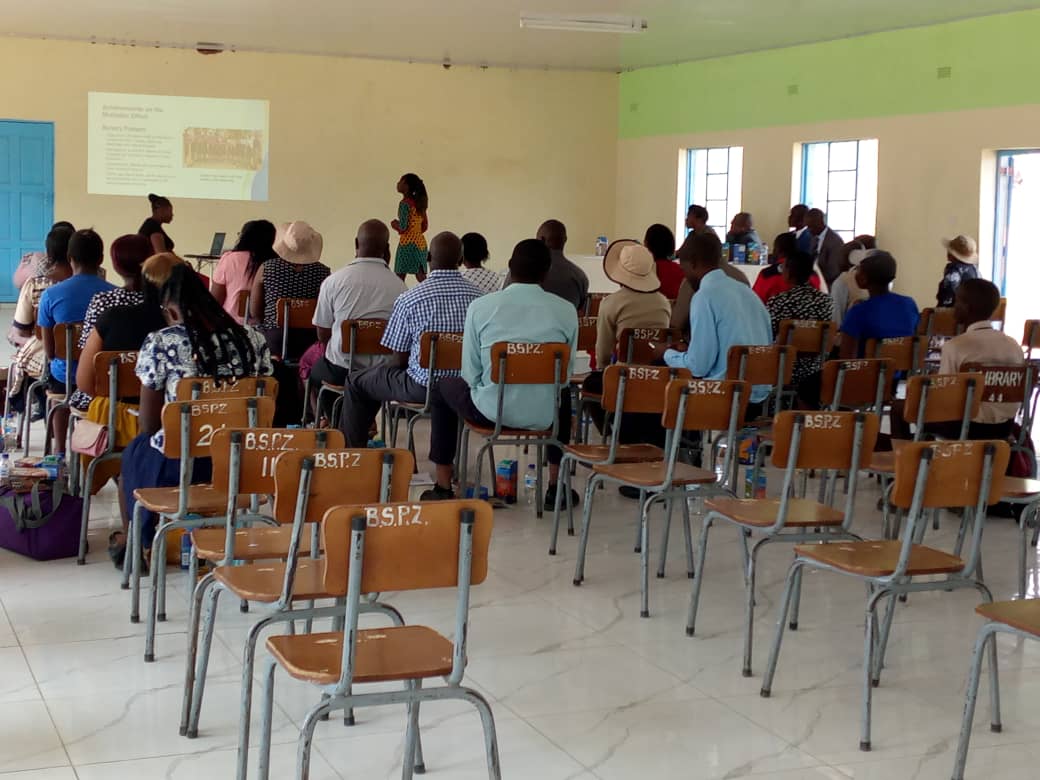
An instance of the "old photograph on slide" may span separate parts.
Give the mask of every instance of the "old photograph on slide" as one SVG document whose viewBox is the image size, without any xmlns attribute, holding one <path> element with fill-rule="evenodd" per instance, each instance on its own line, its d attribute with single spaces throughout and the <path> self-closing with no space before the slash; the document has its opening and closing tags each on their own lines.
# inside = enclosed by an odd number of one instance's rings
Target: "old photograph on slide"
<svg viewBox="0 0 1040 780">
<path fill-rule="evenodd" d="M 189 168 L 198 168 L 257 171 L 263 166 L 263 132 L 258 130 L 238 130 L 234 129 L 189 127 L 184 129 L 182 136 L 183 144 L 183 166 Z"/>
</svg>

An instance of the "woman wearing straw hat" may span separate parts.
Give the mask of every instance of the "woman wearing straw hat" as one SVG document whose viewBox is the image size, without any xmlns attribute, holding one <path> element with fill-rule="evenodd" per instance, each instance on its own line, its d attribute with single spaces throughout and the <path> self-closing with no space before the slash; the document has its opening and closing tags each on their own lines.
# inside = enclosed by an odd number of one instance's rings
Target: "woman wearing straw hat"
<svg viewBox="0 0 1040 780">
<path fill-rule="evenodd" d="M 941 243 L 947 251 L 947 261 L 942 279 L 939 284 L 936 301 L 938 307 L 950 307 L 954 305 L 956 291 L 962 281 L 978 278 L 978 253 L 976 240 L 966 235 L 959 235 L 952 239 L 942 239 Z"/>
</svg>

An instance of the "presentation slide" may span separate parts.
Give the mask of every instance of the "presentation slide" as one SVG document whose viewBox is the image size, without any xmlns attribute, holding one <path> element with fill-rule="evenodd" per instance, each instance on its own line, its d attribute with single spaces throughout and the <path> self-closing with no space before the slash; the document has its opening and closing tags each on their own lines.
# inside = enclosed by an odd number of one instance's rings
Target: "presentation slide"
<svg viewBox="0 0 1040 780">
<path fill-rule="evenodd" d="M 87 187 L 90 194 L 141 196 L 151 192 L 174 198 L 262 201 L 268 200 L 269 142 L 269 101 L 253 100 L 90 92 L 88 96 L 88 162 Z"/>
</svg>

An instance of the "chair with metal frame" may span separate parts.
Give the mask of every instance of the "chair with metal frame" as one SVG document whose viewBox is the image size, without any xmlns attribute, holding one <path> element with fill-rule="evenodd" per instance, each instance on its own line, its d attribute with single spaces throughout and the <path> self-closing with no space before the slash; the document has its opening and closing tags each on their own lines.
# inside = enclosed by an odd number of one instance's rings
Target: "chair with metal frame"
<svg viewBox="0 0 1040 780">
<path fill-rule="evenodd" d="M 219 400 L 227 398 L 268 397 L 273 400 L 277 399 L 279 386 L 277 380 L 270 376 L 261 376 L 257 377 L 242 377 L 235 379 L 223 377 L 186 377 L 177 383 L 176 401 L 194 401 Z"/>
<path fill-rule="evenodd" d="M 795 347 L 798 357 L 818 356 L 821 365 L 826 361 L 833 348 L 839 328 L 838 322 L 823 320 L 809 320 L 787 319 L 780 321 L 776 343 L 782 345 Z"/>
<path fill-rule="evenodd" d="M 859 539 L 851 530 L 854 517 L 858 471 L 866 466 L 878 435 L 880 420 L 879 415 L 860 412 L 805 412 L 783 411 L 775 419 L 772 458 L 773 467 L 784 470 L 784 477 L 779 499 L 743 499 L 724 497 L 708 499 L 700 539 L 686 627 L 687 636 L 694 635 L 705 566 L 709 531 L 716 522 L 729 524 L 738 530 L 744 564 L 745 606 L 743 676 L 751 676 L 756 573 L 756 561 L 760 549 L 767 544 L 780 542 L 797 544 L 842 539 Z M 822 470 L 823 497 L 820 502 L 794 496 L 796 471 Z M 843 473 L 849 474 L 849 484 L 843 510 L 834 508 L 836 480 Z M 749 551 L 748 539 L 756 533 L 762 537 Z M 797 624 L 797 615 L 792 618 L 792 626 Z"/>
<path fill-rule="evenodd" d="M 152 548 L 150 594 L 145 646 L 145 662 L 154 661 L 156 622 L 165 621 L 166 571 L 166 535 L 174 528 L 186 529 L 208 524 L 221 524 L 227 501 L 223 486 L 191 484 L 194 458 L 209 457 L 213 434 L 222 427 L 270 427 L 274 412 L 274 400 L 266 397 L 242 397 L 213 401 L 172 402 L 165 405 L 162 412 L 165 457 L 180 459 L 179 483 L 177 487 L 140 488 L 134 492 L 135 503 L 127 544 L 131 570 L 131 623 L 138 623 L 142 552 L 142 531 L 143 513 L 147 510 L 160 515 Z M 242 508 L 249 502 L 240 496 Z"/>
<path fill-rule="evenodd" d="M 328 555 L 324 572 L 324 588 L 345 597 L 344 630 L 318 634 L 278 636 L 267 639 L 268 656 L 262 676 L 263 690 L 258 778 L 269 778 L 275 672 L 280 666 L 291 677 L 318 687 L 323 696 L 308 712 L 301 724 L 296 777 L 308 778 L 312 737 L 318 721 L 332 711 L 367 706 L 408 705 L 402 776 L 407 780 L 426 770 L 419 741 L 419 705 L 424 702 L 458 699 L 474 705 L 481 717 L 489 779 L 500 780 L 501 773 L 494 719 L 490 706 L 479 692 L 462 686 L 465 671 L 471 586 L 486 580 L 493 511 L 485 501 L 471 501 L 336 507 L 325 514 L 322 530 Z M 379 629 L 361 629 L 358 625 L 365 592 L 424 590 L 454 587 L 457 592 L 453 640 L 426 626 L 410 625 Z M 404 689 L 354 693 L 356 684 L 402 682 Z M 240 749 L 238 777 L 244 777 L 248 752 Z M 445 684 L 424 688 L 424 681 L 442 677 Z"/>
<path fill-rule="evenodd" d="M 240 745 L 248 745 L 255 647 L 263 630 L 274 623 L 335 617 L 343 607 L 318 607 L 313 602 L 340 596 L 325 589 L 322 576 L 327 561 L 318 557 L 314 535 L 309 541 L 304 531 L 309 524 L 313 530 L 325 512 L 341 503 L 407 499 L 412 471 L 412 455 L 405 450 L 339 449 L 311 451 L 299 450 L 280 453 L 274 463 L 276 485 L 274 515 L 277 523 L 290 528 L 287 547 L 271 550 L 264 565 L 238 558 L 239 540 L 232 537 L 231 553 L 196 586 L 192 622 L 189 631 L 181 725 L 182 736 L 197 737 L 212 641 L 217 622 L 219 596 L 226 591 L 240 601 L 260 603 L 268 609 L 250 628 L 243 650 L 242 705 L 246 715 L 240 725 Z M 395 609 L 372 601 L 366 611 L 383 613 L 399 624 L 403 622 Z M 229 492 L 237 487 L 232 481 Z M 233 468 L 228 476 L 236 477 Z"/>
<path fill-rule="evenodd" d="M 919 335 L 882 339 L 871 339 L 867 341 L 864 351 L 866 357 L 878 359 L 892 359 L 894 371 L 909 376 L 917 375 L 924 371 L 928 348 L 928 339 Z"/>
<path fill-rule="evenodd" d="M 46 390 L 50 377 L 50 361 L 46 359 L 40 378 L 31 384 L 25 396 L 26 402 L 26 412 L 23 416 L 24 426 L 23 440 L 24 456 L 29 457 L 31 424 L 31 407 L 37 390 L 44 389 L 45 397 L 45 431 L 44 454 L 51 454 L 53 413 L 59 408 L 69 408 L 69 402 L 75 385 L 75 363 L 81 352 L 79 345 L 83 325 L 82 321 L 71 323 L 56 323 L 53 328 L 53 338 L 56 350 L 60 350 L 56 356 L 65 360 L 66 370 L 65 393 L 56 393 Z M 36 325 L 36 337 L 42 341 L 42 326 Z"/>
<path fill-rule="evenodd" d="M 591 420 L 585 412 L 587 405 L 601 402 L 602 395 L 584 392 L 582 385 L 591 372 L 573 373 L 569 382 L 577 429 L 573 440 L 579 443 L 588 442 L 588 432 Z M 578 328 L 577 351 L 594 356 L 597 338 L 598 317 L 579 317 Z M 605 370 L 607 366 L 596 366 L 597 370 L 601 371 Z"/>
<path fill-rule="evenodd" d="M 664 460 L 666 453 L 662 448 L 651 444 L 620 444 L 619 439 L 622 419 L 625 414 L 663 414 L 668 383 L 675 379 L 690 380 L 691 376 L 686 369 L 649 366 L 632 366 L 615 364 L 606 368 L 603 374 L 603 386 L 602 403 L 605 410 L 612 413 L 613 423 L 610 427 L 609 443 L 597 445 L 579 444 L 565 446 L 560 471 L 564 487 L 557 491 L 549 554 L 556 555 L 563 495 L 570 495 L 572 471 L 571 464 L 589 468 L 616 463 L 631 463 Z M 568 536 L 574 536 L 573 505 L 568 501 Z"/>
<path fill-rule="evenodd" d="M 930 339 L 935 338 L 951 338 L 963 332 L 963 326 L 958 324 L 953 307 L 940 307 L 934 308 L 930 307 L 922 310 L 918 325 L 917 333 Z"/>
<path fill-rule="evenodd" d="M 249 306 L 251 291 L 247 289 L 238 292 L 235 303 L 237 316 L 241 319 L 242 323 L 248 325 L 250 317 L 250 311 Z"/>
<path fill-rule="evenodd" d="M 289 348 L 290 334 L 292 330 L 309 330 L 313 332 L 313 319 L 317 304 L 317 299 L 301 298 L 279 298 L 276 304 L 276 325 L 282 330 L 281 345 L 281 360 L 288 365 L 295 365 L 299 363 L 300 355 L 289 356 Z"/>
<path fill-rule="evenodd" d="M 761 695 L 769 698 L 792 599 L 805 568 L 833 572 L 859 580 L 868 586 L 865 623 L 860 750 L 870 751 L 872 691 L 879 683 L 895 609 L 900 595 L 925 591 L 944 592 L 967 588 L 977 589 L 987 603 L 993 600 L 978 571 L 982 538 L 988 505 L 1000 500 L 1010 449 L 1006 441 L 945 441 L 911 443 L 899 452 L 891 501 L 907 517 L 901 540 L 830 542 L 798 545 L 786 581 Z M 966 521 L 971 518 L 972 534 L 964 557 L 919 543 L 927 524 L 927 514 L 947 508 L 962 509 Z M 991 674 L 996 675 L 995 644 L 990 643 Z M 883 599 L 889 599 L 884 615 L 879 624 L 877 609 Z"/>
<path fill-rule="evenodd" d="M 383 346 L 381 342 L 387 325 L 387 320 L 377 319 L 353 319 L 340 322 L 341 343 L 351 365 L 355 356 L 378 356 L 391 355 L 392 351 Z M 323 382 L 317 393 L 317 409 L 321 410 L 321 401 L 324 394 L 330 391 L 338 396 L 334 402 L 329 423 L 333 427 L 337 427 L 339 411 L 342 405 L 342 395 L 344 386 Z M 311 388 L 309 376 L 305 383 L 305 405 L 301 424 L 306 425 Z"/>
<path fill-rule="evenodd" d="M 1011 451 L 1021 453 L 1029 462 L 1030 474 L 1035 477 L 1037 473 L 1036 456 L 1030 444 L 1036 409 L 1036 367 L 1028 363 L 1017 366 L 975 363 L 967 363 L 960 368 L 965 372 L 982 373 L 984 377 L 984 386 L 981 403 L 1019 404 L 1019 410 L 1016 417 L 1019 428 L 1018 433 L 1013 436 Z"/>
<path fill-rule="evenodd" d="M 989 321 L 995 326 L 997 330 L 1004 331 L 1006 323 L 1007 297 L 1001 297 L 997 306 L 991 315 Z M 1000 327 L 996 327 L 998 323 Z"/>
<path fill-rule="evenodd" d="M 688 431 L 709 432 L 724 430 L 731 438 L 743 425 L 750 388 L 748 382 L 692 379 L 670 381 L 667 386 L 662 423 L 666 431 L 666 459 L 658 461 L 594 466 L 586 487 L 582 530 L 573 583 L 577 587 L 584 582 L 585 562 L 592 517 L 592 504 L 596 488 L 600 483 L 607 482 L 638 488 L 646 498 L 641 502 L 639 522 L 641 563 L 641 617 L 649 617 L 649 513 L 655 503 L 664 502 L 667 508 L 657 575 L 663 578 L 672 503 L 676 499 L 681 503 L 688 577 L 695 576 L 687 496 L 692 487 L 698 494 L 726 492 L 734 456 L 732 448 L 727 448 L 722 474 L 678 462 L 678 455 L 683 433 Z"/>
<path fill-rule="evenodd" d="M 623 328 L 618 336 L 617 355 L 618 362 L 630 365 L 648 365 L 654 362 L 654 346 L 663 346 L 670 348 L 682 341 L 682 333 L 680 329 L 647 327 Z"/>
<path fill-rule="evenodd" d="M 827 360 L 823 365 L 820 400 L 823 407 L 832 411 L 847 409 L 872 412 L 881 416 L 886 403 L 890 403 L 894 394 L 895 365 L 893 360 L 886 358 L 876 359 Z"/>
<path fill-rule="evenodd" d="M 601 303 L 607 297 L 609 293 L 588 293 L 585 301 L 584 310 L 581 314 L 586 317 L 598 317 Z"/>
<path fill-rule="evenodd" d="M 1027 362 L 1033 362 L 1037 359 L 1034 356 L 1034 350 L 1040 350 L 1040 320 L 1026 320 L 1022 341 L 1022 345 Z"/>
<path fill-rule="evenodd" d="M 140 397 L 140 381 L 135 372 L 137 356 L 137 351 L 101 351 L 94 356 L 94 397 L 108 398 L 108 412 L 105 426 L 107 431 L 107 444 L 104 452 L 93 457 L 87 467 L 83 483 L 80 537 L 77 565 L 86 565 L 87 536 L 94 476 L 100 464 L 112 461 L 122 461 L 122 448 L 117 446 L 117 431 L 118 405 L 122 400 Z M 70 456 L 78 458 L 77 453 Z"/>
<path fill-rule="evenodd" d="M 543 515 L 543 477 L 544 451 L 547 446 L 563 447 L 559 441 L 559 427 L 561 423 L 558 412 L 559 399 L 569 380 L 571 363 L 570 345 L 563 343 L 532 343 L 496 342 L 490 347 L 491 382 L 497 386 L 496 416 L 493 427 L 479 426 L 461 419 L 462 429 L 459 452 L 459 481 L 463 496 L 469 486 L 468 471 L 468 454 L 470 433 L 476 434 L 484 439 L 476 458 L 476 472 L 473 495 L 479 495 L 484 457 L 495 446 L 509 444 L 536 448 L 536 514 L 540 519 Z M 553 387 L 554 408 L 551 428 L 540 430 L 512 428 L 502 424 L 506 387 L 516 386 L 545 385 Z"/>
<path fill-rule="evenodd" d="M 971 662 L 963 712 L 961 730 L 955 757 L 952 780 L 963 780 L 975 711 L 983 657 L 988 652 L 991 658 L 995 657 L 995 642 L 998 634 L 1007 634 L 1025 640 L 1040 640 L 1040 599 L 1024 599 L 1019 600 L 980 604 L 975 611 L 987 620 L 978 633 Z M 990 730 L 994 733 L 1002 733 L 1002 722 L 1000 710 L 999 675 L 996 667 L 990 667 Z"/>
</svg>

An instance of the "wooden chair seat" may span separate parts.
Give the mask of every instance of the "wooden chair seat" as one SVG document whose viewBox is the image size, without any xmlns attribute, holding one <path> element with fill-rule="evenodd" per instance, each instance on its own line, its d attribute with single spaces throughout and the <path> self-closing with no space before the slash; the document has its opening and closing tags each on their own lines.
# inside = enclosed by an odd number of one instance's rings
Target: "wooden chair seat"
<svg viewBox="0 0 1040 780">
<path fill-rule="evenodd" d="M 328 382 L 322 381 L 322 389 L 331 390 L 342 392 L 344 388 L 344 385 L 339 385 Z"/>
<path fill-rule="evenodd" d="M 760 528 L 771 527 L 776 522 L 781 502 L 777 499 L 740 499 L 719 497 L 706 500 L 705 504 L 708 509 L 716 511 L 742 525 Z M 794 498 L 788 501 L 788 514 L 784 526 L 793 527 L 831 527 L 840 526 L 844 519 L 844 513 L 834 508 L 808 499 Z"/>
<path fill-rule="evenodd" d="M 227 496 L 225 492 L 211 485 L 192 485 L 189 490 L 187 508 L 190 513 L 206 516 L 213 516 L 221 514 L 227 509 Z M 134 491 L 134 498 L 149 511 L 162 514 L 174 514 L 179 509 L 180 487 L 170 487 L 168 488 L 142 488 Z M 249 496 L 244 495 L 237 498 L 236 506 L 240 509 L 248 508 L 250 501 Z"/>
<path fill-rule="evenodd" d="M 421 625 L 358 630 L 354 682 L 369 683 L 443 677 L 452 673 L 452 642 L 430 628 Z M 343 632 L 275 636 L 266 640 L 268 650 L 292 678 L 320 685 L 330 685 L 339 682 L 343 649 Z"/>
<path fill-rule="evenodd" d="M 603 397 L 602 393 L 593 393 L 582 390 L 579 395 L 580 399 L 584 401 L 595 402 L 601 402 Z"/>
<path fill-rule="evenodd" d="M 284 561 L 242 566 L 219 566 L 214 572 L 214 577 L 239 599 L 264 603 L 276 603 L 281 596 L 286 568 Z M 306 558 L 298 560 L 294 582 L 293 599 L 308 600 L 336 597 L 327 593 L 324 586 L 325 561 Z"/>
<path fill-rule="evenodd" d="M 615 463 L 642 463 L 663 460 L 666 455 L 662 449 L 653 445 L 645 444 L 633 444 L 629 445 L 619 445 L 615 454 Z M 609 445 L 596 445 L 577 444 L 564 447 L 564 451 L 584 462 L 602 461 L 607 459 L 610 449 Z"/>
<path fill-rule="evenodd" d="M 584 372 L 572 374 L 569 380 L 569 383 L 574 386 L 579 386 L 583 384 L 586 379 L 590 376 L 591 372 Z"/>
<path fill-rule="evenodd" d="M 621 463 L 610 465 L 594 466 L 592 471 L 612 479 L 637 486 L 650 487 L 663 484 L 667 470 L 667 463 L 663 461 L 637 463 Z M 717 480 L 714 472 L 695 467 L 682 463 L 676 463 L 673 473 L 673 485 L 678 486 L 697 484 L 711 484 Z"/>
<path fill-rule="evenodd" d="M 62 400 L 64 400 L 66 394 L 63 392 L 56 392 L 49 390 L 45 390 L 45 397 L 47 402 Z"/>
<path fill-rule="evenodd" d="M 263 527 L 236 530 L 234 546 L 236 560 L 252 561 L 261 560 L 284 559 L 288 551 L 292 529 L 289 525 L 277 527 Z M 199 559 L 216 562 L 223 560 L 225 553 L 225 529 L 220 528 L 193 529 L 191 537 Z M 300 555 L 309 555 L 311 551 L 311 540 L 310 527 L 306 526 L 301 540 Z"/>
<path fill-rule="evenodd" d="M 504 437 L 525 438 L 540 438 L 547 439 L 552 436 L 552 429 L 536 430 L 502 427 L 499 435 Z M 490 437 L 495 434 L 495 430 L 494 426 L 488 427 L 480 426 L 467 422 L 466 425 L 469 429 L 481 436 Z"/>
<path fill-rule="evenodd" d="M 998 602 L 978 605 L 975 612 L 989 620 L 1002 623 L 1014 628 L 1040 637 L 1040 599 L 1020 599 L 1022 600 Z"/>
<path fill-rule="evenodd" d="M 868 467 L 868 471 L 886 474 L 894 474 L 897 455 L 905 446 L 911 443 L 909 440 L 895 439 L 891 439 L 892 451 L 873 452 Z"/>
<path fill-rule="evenodd" d="M 1040 480 L 1011 477 L 1006 477 L 1004 483 L 1003 498 L 1013 500 L 1030 500 L 1040 497 Z"/>
<path fill-rule="evenodd" d="M 87 410 L 81 410 L 74 407 L 70 407 L 70 416 L 79 419 L 86 419 L 87 415 Z"/>
<path fill-rule="evenodd" d="M 878 577 L 890 575 L 895 571 L 902 547 L 902 541 L 886 541 L 838 542 L 797 545 L 795 549 L 796 554 L 830 566 L 838 570 L 865 577 Z M 906 574 L 910 576 L 936 575 L 959 572 L 964 568 L 964 561 L 958 557 L 937 549 L 915 544 L 912 548 Z"/>
<path fill-rule="evenodd" d="M 398 408 L 403 408 L 411 411 L 420 412 L 425 409 L 425 403 L 420 402 L 393 401 L 391 406 Z"/>
</svg>

